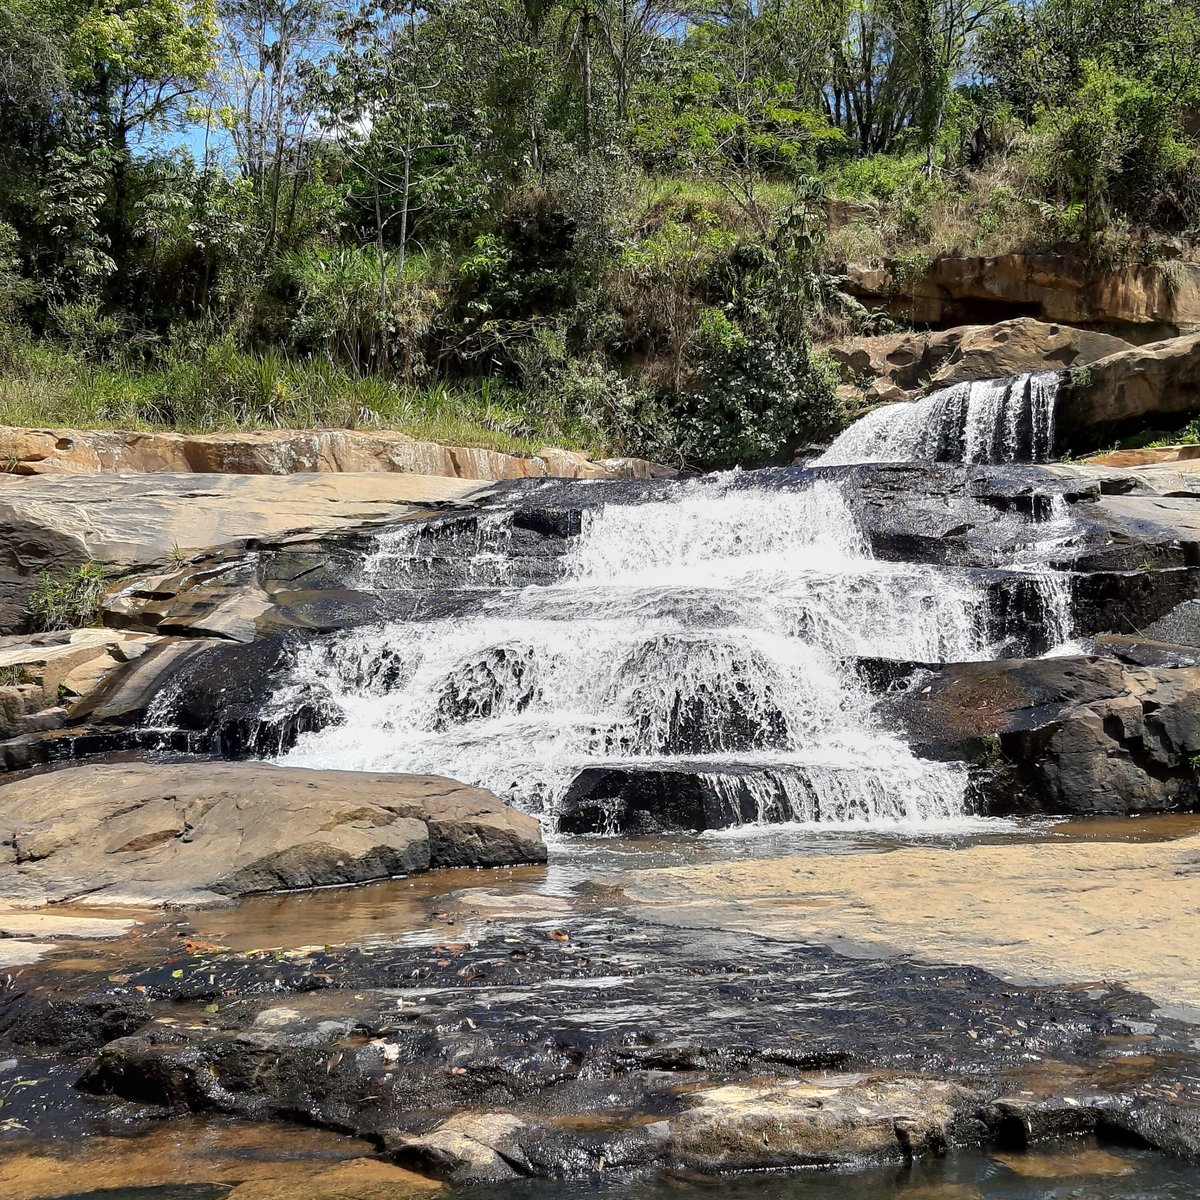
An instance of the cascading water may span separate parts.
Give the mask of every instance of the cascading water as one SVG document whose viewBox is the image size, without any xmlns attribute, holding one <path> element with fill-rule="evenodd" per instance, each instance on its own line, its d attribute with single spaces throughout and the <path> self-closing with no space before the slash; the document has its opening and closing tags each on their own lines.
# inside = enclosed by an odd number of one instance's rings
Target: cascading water
<svg viewBox="0 0 1200 1200">
<path fill-rule="evenodd" d="M 1040 372 L 954 385 L 915 401 L 885 405 L 872 411 L 843 432 L 818 460 L 816 465 L 845 465 L 858 463 L 924 461 L 971 463 L 1044 462 L 1053 453 L 1055 404 L 1061 376 L 1055 372 Z"/>
<path fill-rule="evenodd" d="M 966 773 L 960 766 L 924 760 L 879 724 L 855 661 L 862 656 L 931 661 L 989 657 L 987 595 L 966 572 L 875 560 L 837 486 L 819 479 L 795 490 L 754 487 L 735 474 L 676 486 L 665 499 L 586 510 L 581 528 L 551 582 L 506 588 L 509 529 L 502 518 L 483 523 L 465 576 L 480 598 L 467 614 L 356 629 L 307 646 L 296 669 L 297 685 L 322 694 L 342 720 L 301 738 L 284 760 L 297 765 L 443 774 L 488 787 L 553 823 L 573 780 L 587 768 L 684 772 L 719 798 L 738 792 L 743 817 L 750 797 L 751 818 L 850 823 L 945 822 L 963 814 Z M 368 567 L 376 591 L 393 575 L 416 570 L 429 549 L 420 525 L 384 535 Z"/>
</svg>

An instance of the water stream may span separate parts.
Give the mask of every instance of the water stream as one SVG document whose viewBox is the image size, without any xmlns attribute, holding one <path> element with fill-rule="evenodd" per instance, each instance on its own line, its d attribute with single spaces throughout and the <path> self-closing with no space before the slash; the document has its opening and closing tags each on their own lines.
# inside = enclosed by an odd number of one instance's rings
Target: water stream
<svg viewBox="0 0 1200 1200">
<path fill-rule="evenodd" d="M 585 769 L 615 769 L 632 775 L 669 771 L 699 783 L 725 815 L 714 824 L 785 821 L 847 827 L 878 824 L 955 826 L 967 817 L 963 767 L 922 759 L 875 718 L 875 701 L 857 666 L 864 657 L 925 663 L 996 657 L 986 589 L 970 572 L 876 559 L 837 483 L 819 478 L 791 488 L 732 472 L 678 485 L 663 498 L 591 508 L 550 581 L 511 587 L 510 524 L 502 511 L 482 521 L 465 574 L 479 603 L 446 618 L 357 628 L 305 648 L 294 684 L 338 713 L 336 723 L 303 736 L 283 760 L 294 765 L 443 774 L 487 787 L 556 826 L 564 799 Z M 1031 522 L 1021 559 L 1007 566 L 1030 572 L 1041 591 L 1055 644 L 1069 636 L 1069 599 L 1064 585 L 1038 556 L 1070 519 L 1056 508 L 1049 522 Z M 420 526 L 385 533 L 366 564 L 364 585 L 383 593 L 418 571 L 431 546 Z"/>
<path fill-rule="evenodd" d="M 840 465 L 852 463 L 918 461 L 974 463 L 1041 462 L 1050 460 L 1054 446 L 1054 410 L 1061 376 L 1055 372 L 1039 372 L 953 385 L 918 400 L 879 407 L 848 428 L 817 461 L 821 465 Z"/>
</svg>

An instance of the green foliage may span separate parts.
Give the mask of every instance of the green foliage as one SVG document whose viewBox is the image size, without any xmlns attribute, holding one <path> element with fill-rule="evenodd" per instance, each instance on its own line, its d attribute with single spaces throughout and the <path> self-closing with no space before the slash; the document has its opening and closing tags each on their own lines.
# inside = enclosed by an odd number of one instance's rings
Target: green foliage
<svg viewBox="0 0 1200 1200">
<path fill-rule="evenodd" d="M 826 439 L 842 427 L 845 420 L 835 396 L 833 380 L 804 346 L 788 346 L 769 336 L 750 334 L 713 322 L 706 327 L 713 339 L 704 341 L 693 390 L 684 394 L 674 419 L 680 451 L 685 460 L 711 466 L 785 461 L 804 444 Z"/>
<path fill-rule="evenodd" d="M 681 16 L 655 1 L 364 0 L 346 8 L 321 0 L 79 0 L 9 0 L 0 10 L 0 418 L 18 422 L 199 429 L 318 424 L 387 426 L 487 447 L 536 449 L 547 441 L 710 464 L 773 459 L 832 430 L 841 418 L 813 342 L 873 327 L 876 320 L 842 292 L 847 264 L 883 267 L 905 289 L 939 256 L 1083 246 L 1098 263 L 1133 256 L 1149 264 L 1191 250 L 1165 236 L 1200 233 L 1200 166 L 1193 115 L 1200 105 L 1200 26 L 1190 6 L 1155 0 L 864 0 L 720 6 Z"/>
<path fill-rule="evenodd" d="M 108 585 L 108 578 L 102 567 L 89 561 L 65 573 L 55 574 L 45 570 L 41 573 L 28 601 L 28 616 L 31 627 L 36 631 L 47 631 L 78 628 L 99 623 L 99 609 L 101 600 Z"/>
<path fill-rule="evenodd" d="M 839 197 L 858 200 L 891 201 L 900 194 L 918 192 L 927 179 L 924 170 L 924 160 L 918 156 L 876 155 L 854 159 L 836 166 L 828 175 L 827 186 L 831 194 Z"/>
</svg>

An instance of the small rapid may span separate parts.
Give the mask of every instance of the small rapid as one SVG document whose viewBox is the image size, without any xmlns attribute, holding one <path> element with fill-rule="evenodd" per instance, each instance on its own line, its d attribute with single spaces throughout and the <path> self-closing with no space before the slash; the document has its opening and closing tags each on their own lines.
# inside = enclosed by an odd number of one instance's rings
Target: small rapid
<svg viewBox="0 0 1200 1200">
<path fill-rule="evenodd" d="M 1048 461 L 1053 455 L 1055 431 L 1055 405 L 1061 376 L 1056 372 L 1038 372 L 953 385 L 917 400 L 881 406 L 851 425 L 817 461 L 817 465 L 844 465 L 861 463 L 923 461 L 983 464 Z"/>
<path fill-rule="evenodd" d="M 777 821 L 836 826 L 950 826 L 967 814 L 965 767 L 923 759 L 881 723 L 859 663 L 867 659 L 933 662 L 994 657 L 987 591 L 968 571 L 877 560 L 836 482 L 813 477 L 791 487 L 756 486 L 753 474 L 729 473 L 672 486 L 662 498 L 589 507 L 547 582 L 512 585 L 511 524 L 500 509 L 480 521 L 462 579 L 479 599 L 449 616 L 357 628 L 306 644 L 294 671 L 294 686 L 338 714 L 334 723 L 303 735 L 281 761 L 312 767 L 441 774 L 487 787 L 556 827 L 572 785 L 585 771 L 618 770 L 624 776 L 685 779 L 711 796 L 716 826 Z M 364 584 L 382 593 L 419 570 L 432 552 L 426 530 L 415 524 L 382 534 L 364 569 Z"/>
</svg>

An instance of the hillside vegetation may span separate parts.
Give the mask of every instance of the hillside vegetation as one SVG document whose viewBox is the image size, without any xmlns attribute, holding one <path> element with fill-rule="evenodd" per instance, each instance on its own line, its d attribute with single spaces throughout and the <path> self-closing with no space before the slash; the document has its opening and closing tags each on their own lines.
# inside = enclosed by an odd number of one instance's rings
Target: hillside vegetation
<svg viewBox="0 0 1200 1200">
<path fill-rule="evenodd" d="M 546 443 L 705 465 L 768 460 L 837 429 L 843 418 L 815 341 L 881 324 L 839 288 L 845 263 L 891 261 L 918 273 L 934 255 L 1075 246 L 1102 264 L 1185 255 L 1200 218 L 1200 17 L 1195 4 L 1150 0 L 794 0 L 686 9 L 664 0 L 389 0 L 346 11 L 322 0 L 12 0 L 0 10 L 0 422 L 197 429 L 291 425 L 389 426 L 446 441 L 528 451 Z M 828 232 L 833 202 L 851 214 Z"/>
</svg>

